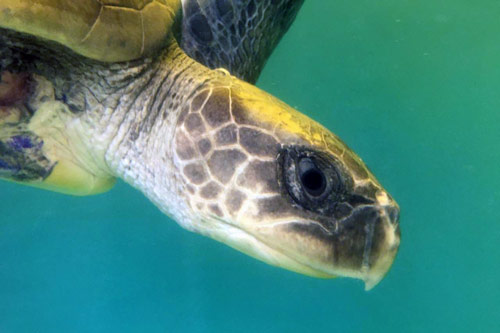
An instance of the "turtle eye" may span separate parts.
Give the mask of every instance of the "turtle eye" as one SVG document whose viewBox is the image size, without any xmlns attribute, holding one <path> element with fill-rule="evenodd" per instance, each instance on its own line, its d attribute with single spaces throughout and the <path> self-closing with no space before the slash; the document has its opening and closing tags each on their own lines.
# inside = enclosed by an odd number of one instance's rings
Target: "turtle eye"
<svg viewBox="0 0 500 333">
<path fill-rule="evenodd" d="M 337 203 L 341 201 L 345 190 L 344 180 L 337 161 L 327 153 L 319 152 L 303 147 L 284 147 L 280 153 L 278 170 L 282 187 L 288 193 L 295 203 L 305 209 L 323 214 L 329 213 Z"/>
<path fill-rule="evenodd" d="M 298 166 L 298 172 L 300 181 L 305 191 L 311 196 L 316 197 L 321 196 L 324 192 L 327 186 L 327 181 L 325 176 L 323 172 L 315 165 L 313 160 L 309 157 L 305 157 L 300 160 Z"/>
</svg>

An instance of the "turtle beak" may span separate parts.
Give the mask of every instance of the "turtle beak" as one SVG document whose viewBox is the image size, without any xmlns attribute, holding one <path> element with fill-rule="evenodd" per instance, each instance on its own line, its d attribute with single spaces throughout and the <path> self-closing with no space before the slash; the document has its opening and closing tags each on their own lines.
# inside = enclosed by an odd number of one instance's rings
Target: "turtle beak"
<svg viewBox="0 0 500 333">
<path fill-rule="evenodd" d="M 394 201 L 390 200 L 384 202 L 361 206 L 355 209 L 351 215 L 340 221 L 329 224 L 317 221 L 310 221 L 277 222 L 270 224 L 260 224 L 250 230 L 245 228 L 251 234 L 269 247 L 273 248 L 280 257 L 273 260 L 273 264 L 304 274 L 319 277 L 331 277 L 340 276 L 357 278 L 365 281 L 365 290 L 370 290 L 379 283 L 386 274 L 394 261 L 400 242 L 399 215 L 399 208 Z M 290 259 L 285 261 L 283 257 Z"/>
<path fill-rule="evenodd" d="M 366 242 L 363 257 L 362 271 L 366 290 L 370 290 L 379 283 L 386 274 L 394 261 L 400 242 L 399 213 L 399 207 L 395 204 L 383 206 L 379 208 L 379 213 L 378 218 L 366 226 L 367 232 L 365 238 Z"/>
</svg>

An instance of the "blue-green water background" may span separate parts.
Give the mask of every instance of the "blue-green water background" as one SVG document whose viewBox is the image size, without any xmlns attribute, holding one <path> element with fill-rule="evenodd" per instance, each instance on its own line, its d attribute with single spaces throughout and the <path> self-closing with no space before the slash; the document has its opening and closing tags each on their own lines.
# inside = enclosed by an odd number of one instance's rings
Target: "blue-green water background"
<svg viewBox="0 0 500 333">
<path fill-rule="evenodd" d="M 319 121 L 343 138 L 367 163 L 402 207 L 400 252 L 389 275 L 372 291 L 364 292 L 362 282 L 348 279 L 316 280 L 265 265 L 216 242 L 185 231 L 165 217 L 137 191 L 122 183 L 104 195 L 81 199 L 0 182 L 0 332 L 414 332 L 500 332 L 500 178 L 498 174 L 500 159 L 500 1 L 418 0 L 307 1 L 295 23 L 269 61 L 258 85 Z"/>
</svg>

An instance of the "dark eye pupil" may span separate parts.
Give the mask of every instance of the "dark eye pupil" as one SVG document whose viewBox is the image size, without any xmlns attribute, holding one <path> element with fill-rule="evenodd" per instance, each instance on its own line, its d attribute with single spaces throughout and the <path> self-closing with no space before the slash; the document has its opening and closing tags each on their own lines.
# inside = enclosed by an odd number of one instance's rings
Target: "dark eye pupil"
<svg viewBox="0 0 500 333">
<path fill-rule="evenodd" d="M 326 187 L 326 180 L 324 175 L 322 171 L 318 169 L 310 159 L 304 159 L 299 162 L 300 176 L 300 180 L 304 188 L 310 195 L 315 196 L 320 196 L 324 191 Z"/>
<path fill-rule="evenodd" d="M 325 186 L 325 181 L 323 175 L 317 170 L 310 170 L 303 174 L 301 180 L 304 186 L 309 192 L 314 192 L 310 194 L 318 195 L 321 194 Z"/>
</svg>

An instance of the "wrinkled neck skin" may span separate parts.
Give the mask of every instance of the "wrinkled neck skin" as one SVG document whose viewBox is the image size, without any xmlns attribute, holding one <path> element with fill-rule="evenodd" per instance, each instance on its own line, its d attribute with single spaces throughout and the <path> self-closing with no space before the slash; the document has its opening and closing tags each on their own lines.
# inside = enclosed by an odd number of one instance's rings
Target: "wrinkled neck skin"
<svg viewBox="0 0 500 333">
<path fill-rule="evenodd" d="M 199 89 L 212 83 L 229 77 L 223 72 L 209 70 L 188 57 L 174 43 L 157 60 L 150 64 L 140 79 L 136 79 L 122 92 L 115 109 L 106 108 L 103 112 L 95 112 L 91 115 L 98 118 L 90 122 L 106 125 L 100 131 L 105 141 L 109 142 L 104 153 L 104 159 L 111 173 L 139 189 L 163 211 L 188 229 L 192 228 L 186 216 L 187 208 L 177 207 L 186 204 L 181 199 L 183 190 L 180 186 L 173 161 L 173 140 L 176 124 L 182 109 Z M 168 208 L 165 203 L 169 203 Z"/>
<path fill-rule="evenodd" d="M 157 205 L 163 212 L 172 217 L 185 228 L 193 230 L 193 217 L 188 219 L 185 215 L 192 210 L 187 208 L 177 169 L 174 167 L 173 144 L 175 129 L 181 111 L 190 104 L 195 94 L 204 88 L 225 85 L 235 79 L 225 70 L 211 70 L 188 57 L 179 47 L 174 39 L 156 56 L 123 63 L 102 63 L 80 56 L 53 42 L 40 40 L 8 30 L 0 29 L 0 73 L 18 73 L 29 76 L 30 88 L 25 90 L 30 97 L 26 99 L 27 111 L 22 113 L 13 106 L 11 111 L 16 117 L 15 126 L 5 125 L 7 119 L 0 108 L 0 139 L 30 133 L 37 137 L 47 160 L 46 173 L 41 177 L 42 187 L 70 194 L 83 195 L 99 193 L 108 190 L 114 183 L 113 178 L 121 178 L 141 191 Z M 78 170 L 83 170 L 84 182 L 94 183 L 95 179 L 104 179 L 103 184 L 90 184 L 84 190 L 60 189 L 78 175 Z M 55 169 L 65 161 L 71 162 L 66 174 L 56 182 L 56 186 L 46 186 Z M 29 179 L 21 179 L 25 184 L 33 185 L 26 180 L 37 180 L 38 173 Z M 78 187 L 85 186 L 81 181 L 76 183 Z"/>
<path fill-rule="evenodd" d="M 140 190 L 158 206 L 163 212 L 172 217 L 184 227 L 193 230 L 192 222 L 184 215 L 192 210 L 179 205 L 186 205 L 177 169 L 173 165 L 173 143 L 177 122 L 183 108 L 189 107 L 194 96 L 204 88 L 228 84 L 235 79 L 223 70 L 211 70 L 193 60 L 182 51 L 174 39 L 156 56 L 123 63 L 102 63 L 82 57 L 53 42 L 37 40 L 15 32 L 0 29 L 0 72 L 29 73 L 33 95 L 26 103 L 30 111 L 26 116 L 22 115 L 20 125 L 24 131 L 34 132 L 43 143 L 43 147 L 51 146 L 48 158 L 57 166 L 61 165 L 61 159 L 70 161 L 87 174 L 94 175 L 89 180 L 121 178 Z M 88 191 L 67 191 L 47 186 L 42 187 L 77 195 L 102 192 L 110 188 L 114 182 L 107 181 L 97 189 L 90 183 Z M 63 178 L 56 185 L 63 185 L 75 177 L 75 166 L 68 171 L 69 178 Z M 12 135 L 4 127 L 0 127 L 0 137 Z M 49 164 L 47 172 L 52 172 Z"/>
<path fill-rule="evenodd" d="M 90 140 L 86 143 L 89 150 L 100 156 L 112 175 L 123 179 L 128 183 L 142 192 L 166 214 L 173 218 L 185 228 L 193 231 L 192 218 L 185 215 L 190 211 L 182 198 L 184 189 L 179 180 L 173 157 L 173 142 L 177 121 L 182 110 L 200 89 L 232 79 L 227 72 L 208 69 L 190 58 L 173 42 L 157 59 L 150 59 L 136 67 L 124 68 L 115 72 L 109 77 L 105 77 L 111 86 L 121 86 L 122 88 L 107 96 L 105 100 L 94 107 L 88 109 L 82 119 L 82 129 L 92 131 L 94 135 L 86 136 Z"/>
</svg>

